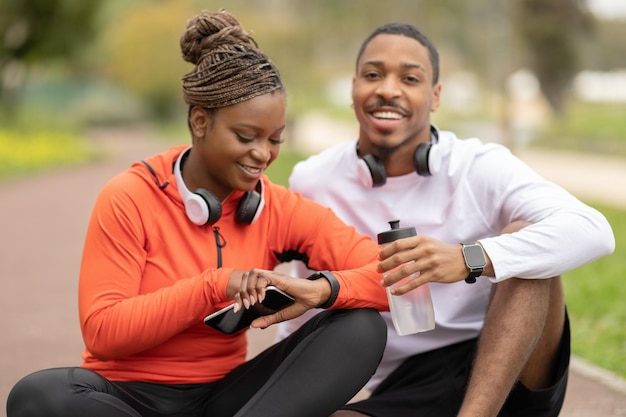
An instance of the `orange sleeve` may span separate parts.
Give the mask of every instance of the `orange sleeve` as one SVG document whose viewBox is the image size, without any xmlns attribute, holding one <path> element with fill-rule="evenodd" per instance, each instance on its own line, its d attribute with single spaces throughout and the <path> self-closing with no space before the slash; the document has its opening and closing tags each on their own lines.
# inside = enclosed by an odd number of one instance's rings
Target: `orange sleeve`
<svg viewBox="0 0 626 417">
<path fill-rule="evenodd" d="M 146 262 L 146 230 L 150 221 L 150 210 L 157 210 L 160 205 L 155 192 L 138 179 L 130 178 L 127 172 L 114 178 L 103 188 L 95 204 L 88 226 L 79 278 L 79 318 L 84 341 L 89 352 L 99 359 L 106 360 L 142 352 L 167 340 L 193 324 L 200 322 L 212 305 L 225 301 L 225 289 L 232 270 L 227 268 L 208 270 L 199 275 L 181 279 L 172 277 L 173 284 L 145 294 L 141 289 L 143 272 Z"/>
<path fill-rule="evenodd" d="M 354 227 L 347 225 L 335 215 L 331 209 L 322 206 L 297 194 L 296 209 L 292 211 L 293 216 L 290 221 L 292 231 L 297 231 L 300 238 L 305 234 L 305 242 L 300 251 L 307 254 L 309 268 L 317 270 L 330 270 L 337 278 L 340 284 L 340 292 L 332 308 L 358 308 L 365 307 L 374 308 L 380 311 L 388 311 L 389 307 L 385 290 L 381 285 L 382 275 L 376 271 L 378 250 L 378 245 L 367 236 L 358 233 Z"/>
</svg>

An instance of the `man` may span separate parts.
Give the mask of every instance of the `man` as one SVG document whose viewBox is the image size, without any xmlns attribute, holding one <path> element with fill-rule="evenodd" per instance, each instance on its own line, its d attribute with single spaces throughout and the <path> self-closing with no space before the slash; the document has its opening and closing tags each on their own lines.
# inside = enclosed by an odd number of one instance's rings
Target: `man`
<svg viewBox="0 0 626 417">
<path fill-rule="evenodd" d="M 430 113 L 436 111 L 440 100 L 439 65 L 437 49 L 420 31 L 408 24 L 392 23 L 375 29 L 364 42 L 358 54 L 352 92 L 354 111 L 359 124 L 358 141 L 340 144 L 295 166 L 290 181 L 291 188 L 331 208 L 346 222 L 372 237 L 389 228 L 388 221 L 398 219 L 402 226 L 415 226 L 419 236 L 402 239 L 380 250 L 380 270 L 384 272 L 412 260 L 404 270 L 388 274 L 383 285 L 388 286 L 405 275 L 419 271 L 419 276 L 398 290 L 399 294 L 428 282 L 432 293 L 436 322 L 435 330 L 407 336 L 398 336 L 387 313 L 388 341 L 383 361 L 369 383 L 370 398 L 346 405 L 335 417 L 362 416 L 557 416 L 564 398 L 570 352 L 570 334 L 560 275 L 612 252 L 615 244 L 612 231 L 604 216 L 538 175 L 501 145 L 481 143 L 478 139 L 459 140 L 452 132 L 439 131 L 430 123 Z M 302 323 L 293 321 L 280 325 L 279 337 L 283 337 Z"/>
</svg>

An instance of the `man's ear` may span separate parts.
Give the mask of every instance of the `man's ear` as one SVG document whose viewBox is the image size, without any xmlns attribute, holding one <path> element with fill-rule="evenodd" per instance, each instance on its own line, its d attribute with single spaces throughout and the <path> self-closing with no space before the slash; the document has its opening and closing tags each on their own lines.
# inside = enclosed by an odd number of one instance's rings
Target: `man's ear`
<svg viewBox="0 0 626 417">
<path fill-rule="evenodd" d="M 210 116 L 207 111 L 199 107 L 192 107 L 190 115 L 190 127 L 194 138 L 200 138 L 204 137 L 209 125 L 210 121 Z"/>
<path fill-rule="evenodd" d="M 441 87 L 442 89 L 441 83 L 437 83 L 433 88 L 433 94 L 432 98 L 430 112 L 435 112 L 438 108 L 440 103 Z"/>
</svg>

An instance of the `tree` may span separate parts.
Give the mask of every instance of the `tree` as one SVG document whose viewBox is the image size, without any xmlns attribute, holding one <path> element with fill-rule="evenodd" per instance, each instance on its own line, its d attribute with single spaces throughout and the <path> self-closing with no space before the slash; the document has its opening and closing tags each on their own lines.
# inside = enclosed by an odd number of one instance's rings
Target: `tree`
<svg viewBox="0 0 626 417">
<path fill-rule="evenodd" d="M 194 1 L 162 1 L 160 2 L 139 2 L 120 11 L 99 36 L 100 66 L 106 77 L 125 89 L 143 99 L 151 112 L 151 116 L 157 119 L 169 119 L 177 115 L 183 103 L 180 78 L 194 67 L 182 59 L 179 40 L 185 29 L 185 22 L 202 9 L 195 6 Z"/>
<path fill-rule="evenodd" d="M 580 37 L 589 33 L 593 20 L 582 0 L 518 0 L 515 18 L 516 28 L 528 49 L 528 65 L 538 78 L 543 93 L 557 116 L 564 112 L 564 98 L 573 78 L 580 68 L 577 54 Z"/>
<path fill-rule="evenodd" d="M 3 0 L 0 4 L 0 99 L 5 111 L 12 113 L 18 104 L 19 91 L 26 78 L 28 68 L 37 63 L 56 58 L 72 58 L 79 49 L 91 39 L 95 32 L 94 18 L 102 0 L 85 1 L 75 0 Z"/>
</svg>

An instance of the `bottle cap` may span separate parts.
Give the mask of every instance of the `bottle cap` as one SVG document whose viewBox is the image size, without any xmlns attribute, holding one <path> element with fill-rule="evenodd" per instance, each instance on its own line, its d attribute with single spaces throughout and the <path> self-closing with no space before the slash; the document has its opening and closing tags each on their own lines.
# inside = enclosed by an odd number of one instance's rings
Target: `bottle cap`
<svg viewBox="0 0 626 417">
<path fill-rule="evenodd" d="M 416 236 L 416 231 L 414 227 L 399 227 L 399 220 L 391 220 L 389 222 L 391 229 L 377 234 L 378 244 L 384 244 L 392 242 L 398 239 L 414 236 Z"/>
</svg>

